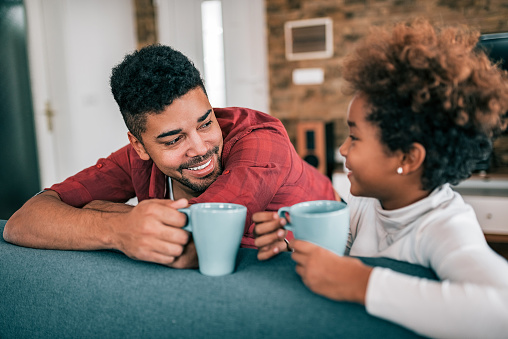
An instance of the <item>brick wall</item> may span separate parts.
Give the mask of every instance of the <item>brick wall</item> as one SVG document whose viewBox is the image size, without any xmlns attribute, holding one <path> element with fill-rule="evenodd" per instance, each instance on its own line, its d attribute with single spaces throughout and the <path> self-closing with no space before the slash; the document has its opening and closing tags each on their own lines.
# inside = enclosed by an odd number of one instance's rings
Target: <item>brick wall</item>
<svg viewBox="0 0 508 339">
<path fill-rule="evenodd" d="M 467 24 L 485 33 L 508 32 L 508 2 L 503 0 L 340 0 L 265 0 L 267 20 L 269 75 L 270 99 L 270 113 L 283 121 L 294 144 L 296 131 L 296 120 L 312 120 L 319 119 L 335 122 L 335 139 L 338 147 L 348 133 L 344 122 L 348 103 L 350 99 L 341 92 L 344 84 L 339 67 L 342 58 L 353 49 L 356 41 L 364 36 L 372 25 L 381 25 L 404 20 L 415 17 L 425 17 L 434 22 Z M 331 58 L 323 59 L 288 61 L 285 56 L 284 25 L 286 21 L 318 18 L 329 17 L 333 20 L 333 35 L 334 53 Z M 293 85 L 292 80 L 292 73 L 295 68 L 323 68 L 325 74 L 324 83 L 319 85 Z M 508 148 L 508 138 L 504 138 L 496 143 L 499 150 Z"/>
</svg>

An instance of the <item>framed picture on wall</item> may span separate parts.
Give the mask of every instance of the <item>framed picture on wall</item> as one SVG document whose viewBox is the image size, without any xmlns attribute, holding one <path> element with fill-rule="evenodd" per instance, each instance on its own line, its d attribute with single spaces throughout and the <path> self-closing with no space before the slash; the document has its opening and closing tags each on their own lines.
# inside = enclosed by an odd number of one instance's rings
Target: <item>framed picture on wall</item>
<svg viewBox="0 0 508 339">
<path fill-rule="evenodd" d="M 329 18 L 316 18 L 312 19 L 293 21 L 289 21 L 285 23 L 285 41 L 286 59 L 291 60 L 315 59 L 324 58 L 330 58 L 333 54 L 333 21 Z"/>
</svg>

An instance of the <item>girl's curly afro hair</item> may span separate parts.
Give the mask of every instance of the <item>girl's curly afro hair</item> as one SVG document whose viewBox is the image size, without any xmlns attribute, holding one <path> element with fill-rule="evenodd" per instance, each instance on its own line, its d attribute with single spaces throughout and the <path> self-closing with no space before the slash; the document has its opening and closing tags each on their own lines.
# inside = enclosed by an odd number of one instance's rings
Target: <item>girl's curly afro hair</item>
<svg viewBox="0 0 508 339">
<path fill-rule="evenodd" d="M 478 161 L 486 159 L 491 151 L 492 137 L 506 127 L 506 113 L 508 109 L 508 78 L 506 73 L 491 63 L 485 53 L 477 48 L 479 33 L 456 27 L 438 28 L 421 18 L 411 22 L 396 24 L 392 29 L 376 28 L 370 34 L 345 61 L 343 68 L 343 76 L 350 84 L 351 90 L 366 94 L 371 109 L 367 119 L 380 128 L 380 138 L 390 151 L 402 150 L 407 153 L 413 143 L 419 143 L 427 149 L 422 180 L 423 189 L 430 190 L 445 183 L 455 184 L 469 177 Z"/>
</svg>

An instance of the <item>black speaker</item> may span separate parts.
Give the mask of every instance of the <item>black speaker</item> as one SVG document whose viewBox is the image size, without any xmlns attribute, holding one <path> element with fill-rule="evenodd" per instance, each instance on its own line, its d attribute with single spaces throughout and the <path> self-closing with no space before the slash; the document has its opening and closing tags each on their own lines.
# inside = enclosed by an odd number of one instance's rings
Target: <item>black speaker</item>
<svg viewBox="0 0 508 339">
<path fill-rule="evenodd" d="M 333 122 L 313 121 L 306 121 L 297 123 L 297 153 L 307 162 L 318 169 L 322 173 L 331 178 L 333 173 L 334 161 L 334 147 Z"/>
</svg>

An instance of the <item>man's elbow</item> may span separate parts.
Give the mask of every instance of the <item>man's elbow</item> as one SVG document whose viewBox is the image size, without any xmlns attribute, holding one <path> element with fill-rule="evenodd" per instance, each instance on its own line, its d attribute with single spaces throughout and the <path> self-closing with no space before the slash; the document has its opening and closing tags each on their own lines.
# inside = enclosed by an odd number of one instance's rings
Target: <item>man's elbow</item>
<svg viewBox="0 0 508 339">
<path fill-rule="evenodd" d="M 27 224 L 26 218 L 27 214 L 26 207 L 24 206 L 14 213 L 7 221 L 4 228 L 3 233 L 3 239 L 7 242 L 12 243 L 18 245 L 22 245 L 23 236 L 27 234 L 26 228 L 25 230 L 23 225 Z"/>
<path fill-rule="evenodd" d="M 3 239 L 7 242 L 12 243 L 16 243 L 16 237 L 17 239 L 16 232 L 17 234 L 16 220 L 17 218 L 13 215 L 7 222 L 5 225 L 3 232 Z"/>
<path fill-rule="evenodd" d="M 30 247 L 39 240 L 37 235 L 33 234 L 34 230 L 34 225 L 40 225 L 42 220 L 47 218 L 48 213 L 56 213 L 55 204 L 58 204 L 61 200 L 56 192 L 50 191 L 46 191 L 35 196 L 30 199 L 8 219 L 3 231 L 3 239 L 7 242 L 22 246 Z"/>
</svg>

